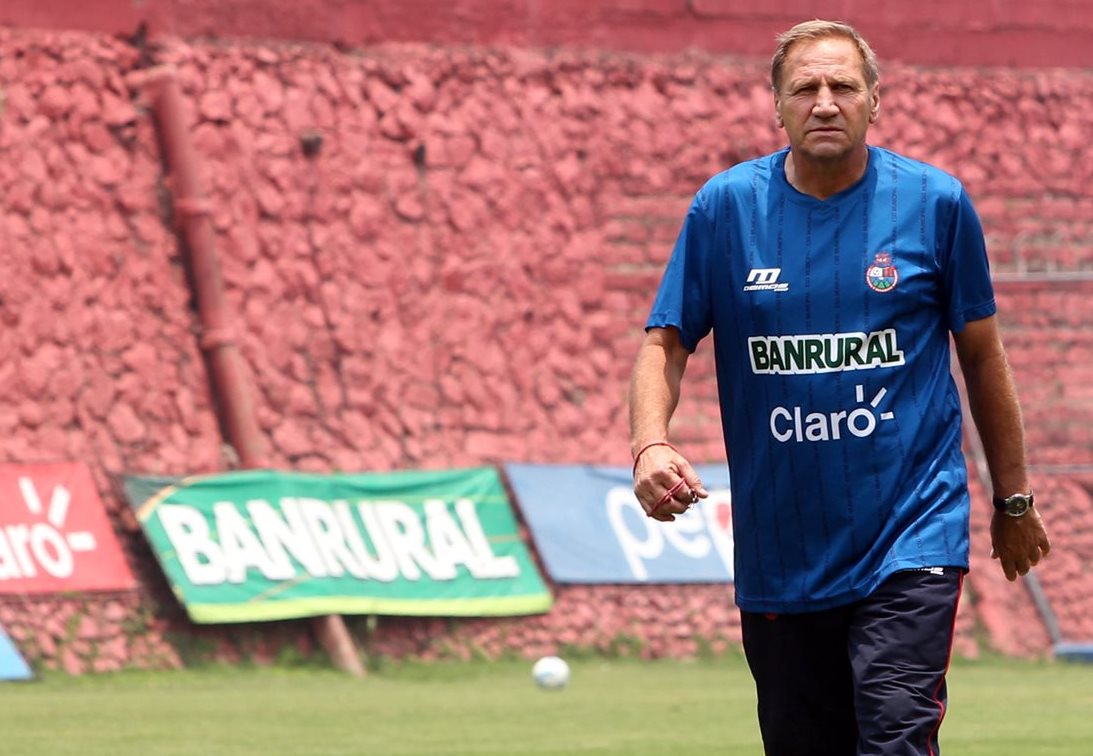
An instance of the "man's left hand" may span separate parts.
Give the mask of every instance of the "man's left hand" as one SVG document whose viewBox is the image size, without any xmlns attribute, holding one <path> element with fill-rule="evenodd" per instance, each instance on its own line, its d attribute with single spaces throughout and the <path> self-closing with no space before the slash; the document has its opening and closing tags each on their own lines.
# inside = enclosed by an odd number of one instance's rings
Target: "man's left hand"
<svg viewBox="0 0 1093 756">
<path fill-rule="evenodd" d="M 1012 517 L 1003 512 L 995 511 L 991 523 L 992 557 L 998 559 L 1007 579 L 1014 582 L 1019 574 L 1023 576 L 1045 556 L 1049 554 L 1051 547 L 1042 519 L 1037 509 L 1031 508 L 1021 517 Z"/>
</svg>

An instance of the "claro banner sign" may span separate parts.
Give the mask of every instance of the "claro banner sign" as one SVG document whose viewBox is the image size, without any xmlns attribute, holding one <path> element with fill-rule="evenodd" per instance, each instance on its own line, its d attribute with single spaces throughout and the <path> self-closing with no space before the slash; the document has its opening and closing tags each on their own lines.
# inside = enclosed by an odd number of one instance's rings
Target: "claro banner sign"
<svg viewBox="0 0 1093 756">
<path fill-rule="evenodd" d="M 36 594 L 58 592 L 132 589 L 135 583 L 113 531 L 89 468 L 80 461 L 30 464 L 0 464 L 0 593 Z"/>
<path fill-rule="evenodd" d="M 447 616 L 490 616 L 547 612 L 553 600 L 519 536 L 509 499 L 494 468 L 343 475 L 321 475 L 268 471 L 248 471 L 179 479 L 128 477 L 125 482 L 128 497 L 175 592 L 195 622 L 212 623 L 270 620 L 336 613 Z"/>
<path fill-rule="evenodd" d="M 733 541 L 727 467 L 714 465 L 695 466 L 711 496 L 669 524 L 647 518 L 633 494 L 631 472 L 629 468 L 527 464 L 506 464 L 505 471 L 549 576 L 558 583 L 680 583 L 733 582 Z"/>
</svg>

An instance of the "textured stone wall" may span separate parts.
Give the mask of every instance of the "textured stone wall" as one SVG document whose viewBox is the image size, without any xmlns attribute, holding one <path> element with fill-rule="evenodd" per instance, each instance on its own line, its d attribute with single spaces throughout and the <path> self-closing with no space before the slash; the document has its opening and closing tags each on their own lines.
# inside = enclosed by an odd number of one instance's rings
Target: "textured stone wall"
<svg viewBox="0 0 1093 756">
<path fill-rule="evenodd" d="M 691 48 L 722 54 L 769 57 L 773 36 L 802 20 L 814 18 L 844 19 L 861 29 L 884 59 L 927 65 L 988 65 L 1088 67 L 1093 65 L 1093 7 L 1083 0 L 995 0 L 989 4 L 972 0 L 875 3 L 871 0 L 780 0 L 602 0 L 401 0 L 397 2 L 348 2 L 340 0 L 86 0 L 76 3 L 6 0 L 0 7 L 0 24 L 80 30 L 135 36 L 141 27 L 155 36 L 290 39 L 358 46 L 395 42 L 516 46 L 527 48 L 570 47 L 672 53 Z"/>
<path fill-rule="evenodd" d="M 207 392 L 204 370 L 192 333 L 188 297 L 174 236 L 164 223 L 159 194 L 161 172 L 151 122 L 135 108 L 122 76 L 135 64 L 137 54 L 123 43 L 90 35 L 0 31 L 0 272 L 0 460 L 18 462 L 82 459 L 89 462 L 134 571 L 145 585 L 156 585 L 157 568 L 117 493 L 114 476 L 128 470 L 215 469 L 219 463 L 219 435 Z M 143 592 L 141 596 L 90 596 L 85 599 L 1 597 L 0 619 L 29 658 L 73 671 L 171 663 L 175 655 Z M 133 643 L 116 643 L 118 637 L 134 637 Z"/>
<path fill-rule="evenodd" d="M 194 117 L 192 133 L 213 205 L 218 247 L 260 423 L 275 466 L 305 470 L 392 470 L 525 461 L 627 464 L 625 384 L 652 293 L 691 194 L 709 175 L 738 160 L 780 147 L 763 62 L 692 53 L 670 56 L 403 45 L 338 50 L 324 45 L 162 41 L 150 54 L 176 67 Z M 28 656 L 45 665 L 77 670 L 178 663 L 189 655 L 269 657 L 312 650 L 306 622 L 224 628 L 192 628 L 169 592 L 116 485 L 122 472 L 177 474 L 220 470 L 234 461 L 219 436 L 151 120 L 124 82 L 140 57 L 127 43 L 89 34 L 0 30 L 0 188 L 0 319 L 0 460 L 89 460 L 142 588 L 133 596 L 27 601 L 0 598 L 0 617 Z M 1093 132 L 1093 113 L 1069 104 L 1093 98 L 1093 76 L 1081 71 L 929 70 L 893 65 L 885 69 L 882 120 L 874 140 L 961 174 L 982 211 L 998 270 L 1093 267 L 1093 166 L 1074 158 Z M 729 589 L 707 587 L 623 589 L 556 587 L 558 608 L 548 616 L 504 621 L 355 619 L 349 623 L 362 646 L 379 656 L 532 653 L 560 643 L 649 655 L 703 653 L 739 638 Z M 673 435 L 695 461 L 723 459 L 708 349 L 693 358 Z M 1007 601 L 1029 612 L 1021 587 L 979 590 L 973 582 L 959 622 L 960 652 L 976 653 L 980 616 Z M 1055 434 L 1035 453 L 1045 459 L 1075 459 L 1069 438 Z M 1006 651 L 1043 652 L 1044 639 L 1010 643 L 1000 629 L 989 641 Z M 301 140 L 321 146 L 309 157 Z"/>
</svg>

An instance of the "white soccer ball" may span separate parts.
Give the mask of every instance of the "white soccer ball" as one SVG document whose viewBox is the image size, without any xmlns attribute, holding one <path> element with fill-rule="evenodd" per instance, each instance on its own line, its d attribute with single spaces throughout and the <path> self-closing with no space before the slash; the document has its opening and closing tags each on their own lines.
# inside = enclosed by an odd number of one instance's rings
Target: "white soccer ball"
<svg viewBox="0 0 1093 756">
<path fill-rule="evenodd" d="M 570 667 L 562 658 L 555 656 L 546 656 L 539 659 L 533 666 L 532 675 L 535 682 L 540 688 L 551 690 L 558 690 L 564 688 L 570 679 Z"/>
</svg>

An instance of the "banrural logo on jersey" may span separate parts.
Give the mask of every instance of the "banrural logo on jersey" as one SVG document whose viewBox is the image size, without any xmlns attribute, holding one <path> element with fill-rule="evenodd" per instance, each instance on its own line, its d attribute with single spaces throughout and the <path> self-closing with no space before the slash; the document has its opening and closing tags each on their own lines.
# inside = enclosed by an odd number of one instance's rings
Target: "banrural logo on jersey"
<svg viewBox="0 0 1093 756">
<path fill-rule="evenodd" d="M 196 621 L 245 621 L 331 613 L 466 615 L 522 614 L 547 610 L 550 597 L 519 535 L 507 496 L 494 469 L 481 468 L 469 470 L 324 476 L 266 471 L 255 471 L 177 480 L 131 478 L 126 481 L 129 497 L 175 591 Z"/>
</svg>

